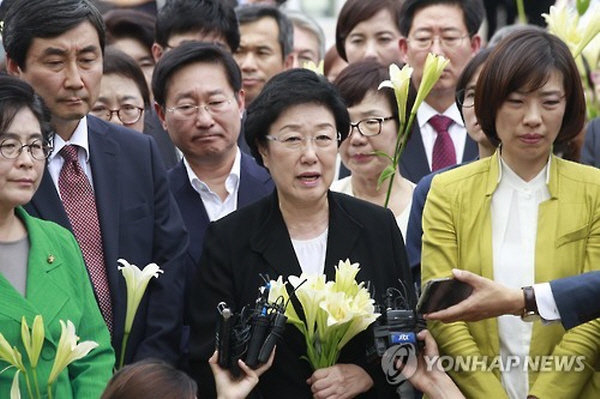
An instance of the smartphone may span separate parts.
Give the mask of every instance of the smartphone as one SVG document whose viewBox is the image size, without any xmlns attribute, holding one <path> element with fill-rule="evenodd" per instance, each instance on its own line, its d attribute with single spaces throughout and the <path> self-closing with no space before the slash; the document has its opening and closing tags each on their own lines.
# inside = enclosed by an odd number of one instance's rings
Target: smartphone
<svg viewBox="0 0 600 399">
<path fill-rule="evenodd" d="M 417 313 L 422 314 L 429 313 L 447 308 L 456 304 L 467 298 L 471 294 L 473 287 L 467 283 L 462 282 L 453 278 L 449 277 L 447 278 L 442 278 L 429 280 L 424 287 L 421 295 L 417 304 Z"/>
</svg>

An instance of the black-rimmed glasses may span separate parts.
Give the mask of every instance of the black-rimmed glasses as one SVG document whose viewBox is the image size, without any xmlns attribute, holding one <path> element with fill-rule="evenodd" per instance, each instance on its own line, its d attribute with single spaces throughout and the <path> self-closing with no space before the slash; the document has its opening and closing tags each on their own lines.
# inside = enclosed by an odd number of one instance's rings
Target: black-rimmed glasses
<svg viewBox="0 0 600 399">
<path fill-rule="evenodd" d="M 0 142 L 0 154 L 7 159 L 15 159 L 19 157 L 24 149 L 28 148 L 29 152 L 33 159 L 38 160 L 44 160 L 49 156 L 52 151 L 51 145 L 43 140 L 37 139 L 28 144 L 22 144 L 18 139 L 8 138 L 10 139 L 5 139 Z"/>
<path fill-rule="evenodd" d="M 93 115 L 104 120 L 109 121 L 111 120 L 114 114 L 116 114 L 118 118 L 122 123 L 126 125 L 130 125 L 135 123 L 139 121 L 143 112 L 143 108 L 131 105 L 125 105 L 117 109 L 113 110 L 108 108 L 104 106 L 96 106 L 92 108 L 91 113 Z"/>
<path fill-rule="evenodd" d="M 357 128 L 360 134 L 366 137 L 376 136 L 381 133 L 383 123 L 394 118 L 392 115 L 388 117 L 373 117 L 364 119 L 357 122 L 350 122 L 350 131 L 348 137 L 352 134 L 354 128 Z"/>
</svg>

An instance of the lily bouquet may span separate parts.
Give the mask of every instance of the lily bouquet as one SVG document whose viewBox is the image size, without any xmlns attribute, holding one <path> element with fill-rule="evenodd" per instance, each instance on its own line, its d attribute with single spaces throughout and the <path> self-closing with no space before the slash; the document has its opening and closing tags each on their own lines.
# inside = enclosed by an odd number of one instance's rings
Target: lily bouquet
<svg viewBox="0 0 600 399">
<path fill-rule="evenodd" d="M 378 89 L 387 88 L 393 89 L 395 94 L 400 122 L 394 151 L 392 155 L 382 151 L 375 151 L 377 155 L 387 158 L 392 162 L 382 171 L 377 186 L 381 186 L 385 180 L 389 179 L 389 183 L 384 207 L 388 207 L 395 174 L 397 170 L 400 159 L 410 135 L 411 127 L 421 103 L 424 101 L 442 74 L 449 61 L 442 56 L 436 55 L 429 53 L 424 64 L 423 75 L 418 89 L 416 98 L 406 121 L 406 113 L 409 90 L 413 68 L 407 64 L 401 69 L 395 64 L 391 64 L 389 68 L 390 79 L 385 81 L 380 84 Z"/>
<path fill-rule="evenodd" d="M 314 370 L 328 367 L 334 365 L 337 361 L 342 348 L 354 337 L 364 330 L 381 315 L 375 312 L 374 301 L 371 297 L 363 282 L 357 284 L 356 277 L 360 269 L 358 263 L 352 263 L 348 260 L 337 263 L 334 281 L 327 281 L 324 274 L 289 276 L 286 283 L 281 276 L 270 282 L 269 301 L 290 300 L 293 306 L 286 306 L 286 314 L 288 321 L 301 331 L 305 338 L 307 349 L 306 358 Z M 290 288 L 286 288 L 289 282 Z"/>
<path fill-rule="evenodd" d="M 21 334 L 22 342 L 29 360 L 29 366 L 25 365 L 21 352 L 7 341 L 0 332 L 0 365 L 4 362 L 8 363 L 8 366 L 0 370 L 0 374 L 11 368 L 16 369 L 10 394 L 10 399 L 20 399 L 21 395 L 19 382 L 20 376 L 24 377 L 29 399 L 40 399 L 44 397 L 40 390 L 37 372 L 37 367 L 45 338 L 44 323 L 41 314 L 34 318 L 31 331 L 24 316 L 21 322 Z M 99 344 L 93 341 L 77 342 L 79 338 L 76 334 L 74 325 L 70 320 L 64 321 L 60 319 L 61 329 L 61 334 L 57 348 L 54 363 L 47 381 L 47 398 L 52 399 L 53 395 L 52 385 L 69 364 L 84 357 Z"/>
</svg>

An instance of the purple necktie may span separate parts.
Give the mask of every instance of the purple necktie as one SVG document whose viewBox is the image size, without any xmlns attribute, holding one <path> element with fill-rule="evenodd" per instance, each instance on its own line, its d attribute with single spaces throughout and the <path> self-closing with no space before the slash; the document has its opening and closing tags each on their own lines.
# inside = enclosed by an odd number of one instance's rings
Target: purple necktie
<svg viewBox="0 0 600 399">
<path fill-rule="evenodd" d="M 74 234 L 82 252 L 102 314 L 109 329 L 112 333 L 112 308 L 110 292 L 105 265 L 101 232 L 97 212 L 95 197 L 91 185 L 78 160 L 78 147 L 73 145 L 65 145 L 59 153 L 64 158 L 64 163 L 60 172 L 58 184 L 63 205 L 73 228 Z"/>
<path fill-rule="evenodd" d="M 429 121 L 430 125 L 436 130 L 437 134 L 433 149 L 432 164 L 432 171 L 434 171 L 456 164 L 456 154 L 453 142 L 448 132 L 449 126 L 453 123 L 452 119 L 443 115 L 434 115 Z"/>
</svg>

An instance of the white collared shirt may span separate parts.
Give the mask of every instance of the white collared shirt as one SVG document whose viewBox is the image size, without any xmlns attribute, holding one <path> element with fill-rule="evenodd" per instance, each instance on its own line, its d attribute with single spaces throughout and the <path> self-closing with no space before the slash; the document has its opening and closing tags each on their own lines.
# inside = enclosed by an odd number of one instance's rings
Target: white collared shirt
<svg viewBox="0 0 600 399">
<path fill-rule="evenodd" d="M 550 160 L 539 174 L 529 182 L 522 180 L 499 156 L 499 183 L 492 196 L 491 210 L 492 222 L 493 270 L 494 281 L 512 288 L 517 288 L 532 285 L 535 277 L 535 252 L 537 233 L 539 204 L 551 198 L 548 185 L 550 169 Z M 518 316 L 507 315 L 498 317 L 498 331 L 500 342 L 500 355 L 503 360 L 510 356 L 518 356 L 524 360 L 529 354 L 533 324 L 525 322 Z M 522 367 L 512 367 L 502 371 L 502 384 L 510 398 L 527 398 L 529 387 L 527 370 Z"/>
<path fill-rule="evenodd" d="M 422 139 L 430 171 L 432 166 L 433 147 L 438 134 L 428 121 L 431 117 L 440 114 L 424 101 L 419 108 L 417 114 L 417 118 L 419 125 Z M 455 103 L 454 103 L 441 114 L 452 119 L 454 123 L 449 127 L 448 131 L 455 148 L 456 158 L 456 163 L 461 163 L 463 158 L 467 134 L 465 126 L 459 111 Z"/>
<path fill-rule="evenodd" d="M 54 135 L 53 142 L 53 152 L 49 157 L 47 166 L 57 191 L 60 194 L 58 183 L 60 172 L 64 163 L 63 157 L 59 155 L 60 150 L 66 145 L 74 145 L 78 146 L 78 156 L 79 162 L 91 185 L 94 191 L 93 179 L 91 167 L 89 160 L 89 145 L 88 132 L 87 117 L 83 117 L 80 121 L 70 139 L 66 142 L 57 134 Z"/>
<path fill-rule="evenodd" d="M 231 213 L 237 209 L 241 167 L 241 151 L 236 147 L 236 156 L 230 172 L 225 182 L 225 187 L 228 194 L 223 202 L 217 193 L 212 191 L 208 185 L 198 178 L 191 168 L 185 156 L 183 161 L 188 177 L 190 183 L 194 190 L 200 195 L 210 221 L 215 221 Z"/>
</svg>

